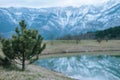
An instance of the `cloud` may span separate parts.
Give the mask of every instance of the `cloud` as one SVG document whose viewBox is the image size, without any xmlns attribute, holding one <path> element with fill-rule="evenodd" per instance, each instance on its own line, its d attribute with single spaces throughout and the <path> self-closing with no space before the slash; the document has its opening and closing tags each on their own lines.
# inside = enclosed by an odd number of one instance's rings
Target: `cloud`
<svg viewBox="0 0 120 80">
<path fill-rule="evenodd" d="M 64 6 L 71 6 L 69 5 L 74 6 L 87 5 L 98 5 L 108 2 L 110 0 L 64 0 L 61 4 Z"/>
<path fill-rule="evenodd" d="M 107 2 L 111 0 L 0 0 L 0 6 L 9 7 L 9 6 L 16 7 L 58 7 L 61 6 L 59 7 L 66 6 L 73 6 L 88 5 L 99 5 Z"/>
</svg>

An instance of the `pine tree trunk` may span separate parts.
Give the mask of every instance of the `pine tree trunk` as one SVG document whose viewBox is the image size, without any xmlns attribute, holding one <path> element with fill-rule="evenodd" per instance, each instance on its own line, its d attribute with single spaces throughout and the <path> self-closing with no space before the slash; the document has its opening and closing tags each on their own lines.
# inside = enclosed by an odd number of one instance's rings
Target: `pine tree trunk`
<svg viewBox="0 0 120 80">
<path fill-rule="evenodd" d="M 23 57 L 22 62 L 22 71 L 26 70 L 25 69 L 25 54 L 23 52 L 22 57 Z"/>
</svg>

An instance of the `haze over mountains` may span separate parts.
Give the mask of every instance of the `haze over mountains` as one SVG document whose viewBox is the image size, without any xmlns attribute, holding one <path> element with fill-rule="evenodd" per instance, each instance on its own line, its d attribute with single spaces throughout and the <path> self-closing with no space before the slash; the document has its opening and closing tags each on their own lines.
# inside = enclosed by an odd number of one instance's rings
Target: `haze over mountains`
<svg viewBox="0 0 120 80">
<path fill-rule="evenodd" d="M 24 19 L 26 21 L 28 28 L 37 29 L 38 29 L 45 39 L 57 38 L 58 37 L 70 34 L 72 34 L 72 35 L 84 33 L 92 31 L 101 30 L 111 27 L 118 26 L 120 25 L 120 1 L 116 2 L 109 2 L 106 4 L 101 5 L 97 6 L 87 5 L 83 5 L 79 7 L 71 7 L 73 6 L 65 7 L 60 7 L 42 8 L 17 8 L 13 7 L 5 8 L 1 7 L 0 10 L 0 31 L 4 37 L 10 37 L 14 32 L 15 27 L 18 26 L 19 26 L 18 23 L 19 21 Z"/>
</svg>

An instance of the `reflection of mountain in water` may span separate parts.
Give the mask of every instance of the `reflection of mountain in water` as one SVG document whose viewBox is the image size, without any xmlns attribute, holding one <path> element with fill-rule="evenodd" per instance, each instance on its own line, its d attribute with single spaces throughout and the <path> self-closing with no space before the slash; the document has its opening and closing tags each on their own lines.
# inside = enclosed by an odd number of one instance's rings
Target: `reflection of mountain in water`
<svg viewBox="0 0 120 80">
<path fill-rule="evenodd" d="M 120 80 L 120 57 L 108 56 L 76 56 L 72 57 L 68 57 L 58 58 L 54 58 L 39 60 L 35 63 L 46 68 L 56 71 L 60 72 L 66 75 L 76 79 L 83 80 Z"/>
</svg>

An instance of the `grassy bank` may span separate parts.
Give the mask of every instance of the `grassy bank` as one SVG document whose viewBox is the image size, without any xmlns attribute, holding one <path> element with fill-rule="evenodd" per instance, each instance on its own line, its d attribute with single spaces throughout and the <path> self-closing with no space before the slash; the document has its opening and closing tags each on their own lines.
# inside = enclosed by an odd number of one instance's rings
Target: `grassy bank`
<svg viewBox="0 0 120 80">
<path fill-rule="evenodd" d="M 103 51 L 101 52 L 110 51 L 120 51 L 120 40 L 110 40 L 106 42 L 107 41 L 101 41 L 103 42 L 99 43 L 95 40 L 82 40 L 77 43 L 76 42 L 75 40 L 56 40 L 52 42 L 52 43 L 51 45 L 51 41 L 46 41 L 47 46 L 45 50 L 44 50 L 42 54 L 55 54 L 59 53 L 57 54 L 68 53 L 74 53 L 89 52 L 99 52 Z"/>
<path fill-rule="evenodd" d="M 100 55 L 98 54 L 104 55 L 102 54 L 111 55 L 120 55 L 120 40 L 109 40 L 108 42 L 104 41 L 103 41 L 100 43 L 99 43 L 94 40 L 82 40 L 78 42 L 80 43 L 76 43 L 76 41 L 74 40 L 68 40 L 70 41 L 62 40 L 56 40 L 52 42 L 50 41 L 45 41 L 46 45 L 47 44 L 46 48 L 42 53 L 40 56 L 41 60 L 42 58 L 55 57 L 69 56 L 78 55 Z M 47 69 L 31 64 L 33 65 L 27 65 L 26 67 L 26 71 L 23 72 L 19 70 L 9 69 L 9 70 L 2 67 L 0 67 L 0 80 L 73 80 L 71 79 L 66 77 L 62 74 L 48 70 Z M 2 52 L 1 47 L 2 47 L 0 43 L 0 57 L 4 57 L 4 56 Z"/>
<path fill-rule="evenodd" d="M 0 80 L 71 80 L 73 79 L 69 78 L 62 74 L 57 72 L 51 71 L 39 66 L 32 64 L 30 65 L 26 65 L 26 69 L 23 73 L 21 70 L 21 69 L 14 67 L 11 68 L 10 66 L 6 68 L 3 68 L 1 65 L 0 68 Z M 1 47 L 2 47 L 0 42 L 0 58 L 4 58 L 3 51 L 2 53 Z"/>
<path fill-rule="evenodd" d="M 73 80 L 69 78 L 64 76 L 64 75 L 61 74 L 56 72 L 51 71 L 41 67 L 34 65 L 27 65 L 26 67 L 26 71 L 23 72 L 18 70 L 10 70 L 0 67 L 0 80 Z"/>
</svg>

